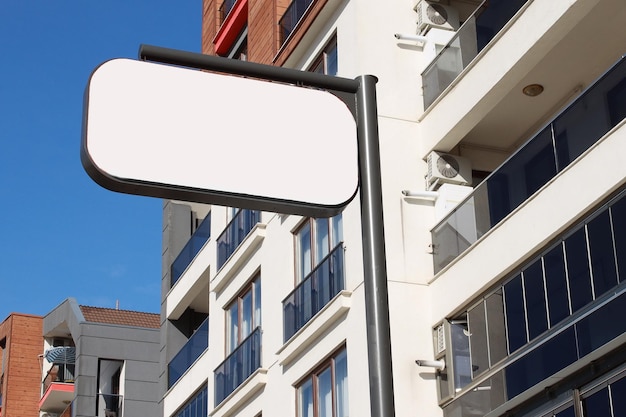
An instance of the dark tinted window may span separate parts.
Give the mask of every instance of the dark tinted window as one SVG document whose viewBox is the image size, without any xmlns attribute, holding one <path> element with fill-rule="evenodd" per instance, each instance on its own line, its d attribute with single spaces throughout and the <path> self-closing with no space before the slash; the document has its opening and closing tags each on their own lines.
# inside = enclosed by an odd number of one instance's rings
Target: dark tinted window
<svg viewBox="0 0 626 417">
<path fill-rule="evenodd" d="M 585 417 L 611 417 L 608 388 L 604 388 L 588 397 L 583 400 L 583 408 Z"/>
<path fill-rule="evenodd" d="M 548 326 L 547 321 L 547 316 L 541 259 L 539 259 L 523 271 L 525 293 L 526 299 L 526 308 L 528 320 L 528 326 L 529 340 L 533 339 L 546 330 Z"/>
<path fill-rule="evenodd" d="M 550 326 L 553 326 L 562 320 L 569 316 L 569 304 L 566 277 L 563 250 L 563 245 L 560 243 L 544 255 L 544 265 Z"/>
<path fill-rule="evenodd" d="M 594 288 L 596 298 L 603 294 L 618 284 L 617 277 L 611 228 L 608 210 L 604 212 L 589 222 L 587 226 Z"/>
<path fill-rule="evenodd" d="M 512 353 L 527 342 L 523 295 L 521 275 L 520 274 L 504 285 L 505 304 L 506 314 L 507 337 L 509 349 L 509 353 Z"/>
<path fill-rule="evenodd" d="M 572 310 L 574 312 L 590 302 L 592 299 L 592 294 L 586 243 L 584 228 L 582 228 L 565 240 L 565 244 L 567 269 L 570 287 Z"/>
<path fill-rule="evenodd" d="M 611 214 L 613 225 L 618 267 L 620 282 L 626 281 L 626 233 L 623 231 L 626 231 L 626 197 L 624 197 L 611 207 Z"/>
</svg>

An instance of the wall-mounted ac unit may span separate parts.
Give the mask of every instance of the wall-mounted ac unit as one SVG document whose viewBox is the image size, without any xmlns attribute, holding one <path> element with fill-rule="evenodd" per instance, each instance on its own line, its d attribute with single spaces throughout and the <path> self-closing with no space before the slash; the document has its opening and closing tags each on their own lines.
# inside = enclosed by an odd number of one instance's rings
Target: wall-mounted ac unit
<svg viewBox="0 0 626 417">
<path fill-rule="evenodd" d="M 445 183 L 464 185 L 471 184 L 472 178 L 471 165 L 469 159 L 454 155 L 433 151 L 427 156 L 427 168 L 426 185 L 430 191 Z"/>
<path fill-rule="evenodd" d="M 434 1 L 425 0 L 421 0 L 415 5 L 415 10 L 417 14 L 417 29 L 418 33 L 425 33 L 431 28 L 436 28 L 456 31 L 460 25 L 459 15 L 457 10 L 447 5 L 444 5 Z"/>
</svg>

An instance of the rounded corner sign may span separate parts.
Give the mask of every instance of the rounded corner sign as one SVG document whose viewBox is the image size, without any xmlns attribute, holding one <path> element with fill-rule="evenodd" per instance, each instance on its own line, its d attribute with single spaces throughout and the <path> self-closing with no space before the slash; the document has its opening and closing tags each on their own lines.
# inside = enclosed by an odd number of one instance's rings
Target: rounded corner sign
<svg viewBox="0 0 626 417">
<path fill-rule="evenodd" d="M 345 103 L 327 91 L 127 59 L 114 59 L 99 66 L 91 75 L 85 94 L 81 157 L 85 170 L 99 185 L 120 192 L 295 214 L 325 216 L 337 213 L 355 197 L 358 187 L 358 157 L 355 120 Z"/>
</svg>

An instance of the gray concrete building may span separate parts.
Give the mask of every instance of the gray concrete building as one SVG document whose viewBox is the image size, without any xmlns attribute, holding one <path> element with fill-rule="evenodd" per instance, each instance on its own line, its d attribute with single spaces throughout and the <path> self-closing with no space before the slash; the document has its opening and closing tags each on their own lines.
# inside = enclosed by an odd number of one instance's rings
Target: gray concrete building
<svg viewBox="0 0 626 417">
<path fill-rule="evenodd" d="M 108 417 L 141 417 L 159 415 L 158 405 L 159 319 L 159 314 L 78 305 L 75 299 L 68 298 L 46 315 L 43 322 L 44 352 L 42 356 L 42 397 L 40 403 L 40 410 L 43 416 Z"/>
</svg>

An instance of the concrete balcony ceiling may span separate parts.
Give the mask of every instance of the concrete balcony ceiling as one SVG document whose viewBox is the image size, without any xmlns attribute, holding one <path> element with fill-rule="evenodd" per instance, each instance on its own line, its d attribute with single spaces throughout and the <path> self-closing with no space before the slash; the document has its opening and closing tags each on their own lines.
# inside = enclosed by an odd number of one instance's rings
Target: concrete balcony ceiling
<svg viewBox="0 0 626 417">
<path fill-rule="evenodd" d="M 503 160 L 602 74 L 626 52 L 626 9 L 622 0 L 571 0 L 567 1 L 531 0 L 520 11 L 433 104 L 421 118 L 422 137 L 424 141 L 421 153 L 424 158 L 431 150 L 449 151 L 460 143 L 462 149 L 489 150 L 502 153 Z M 542 94 L 532 97 L 523 94 L 522 89 L 529 84 L 540 84 L 545 88 Z"/>
</svg>

